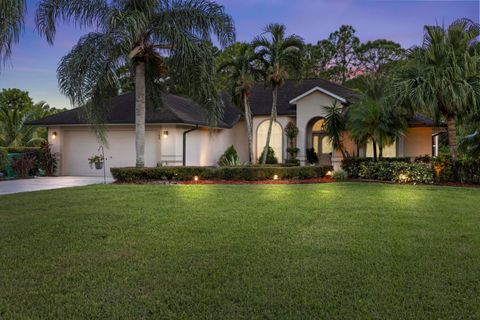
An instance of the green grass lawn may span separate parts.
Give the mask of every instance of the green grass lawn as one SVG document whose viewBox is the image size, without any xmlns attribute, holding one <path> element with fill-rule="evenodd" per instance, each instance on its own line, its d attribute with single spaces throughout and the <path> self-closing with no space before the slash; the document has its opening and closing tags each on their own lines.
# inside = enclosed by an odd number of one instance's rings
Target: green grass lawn
<svg viewBox="0 0 480 320">
<path fill-rule="evenodd" d="M 312 185 L 174 186 L 103 185 L 7 196 L 0 196 L 0 318 L 259 318 L 385 319 L 391 318 L 480 319 L 480 189 L 350 183 Z"/>
</svg>

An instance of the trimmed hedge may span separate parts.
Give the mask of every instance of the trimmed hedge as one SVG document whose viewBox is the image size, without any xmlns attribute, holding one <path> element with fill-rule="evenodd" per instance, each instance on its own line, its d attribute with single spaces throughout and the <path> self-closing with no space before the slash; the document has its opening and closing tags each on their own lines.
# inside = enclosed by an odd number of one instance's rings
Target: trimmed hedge
<svg viewBox="0 0 480 320">
<path fill-rule="evenodd" d="M 460 159 L 453 161 L 450 156 L 431 157 L 426 156 L 416 158 L 414 163 L 411 163 L 408 158 L 396 158 L 386 159 L 376 162 L 369 158 L 347 158 L 342 161 L 342 167 L 348 174 L 350 178 L 357 178 L 378 180 L 402 182 L 406 182 L 429 183 L 451 183 L 480 184 L 480 159 Z"/>
<path fill-rule="evenodd" d="M 172 181 L 187 181 L 192 180 L 194 176 L 198 176 L 200 180 L 236 180 L 253 181 L 273 179 L 274 175 L 277 175 L 279 179 L 296 179 L 301 180 L 315 178 L 325 177 L 327 172 L 332 170 L 331 166 L 320 167 L 316 166 L 294 167 L 268 166 L 240 166 L 236 167 L 171 167 L 139 168 L 132 167 L 122 168 L 111 168 L 112 175 L 117 181 L 124 182 L 135 182 L 159 180 Z"/>
<path fill-rule="evenodd" d="M 361 164 L 374 162 L 372 158 L 349 157 L 342 160 L 341 166 L 343 170 L 347 172 L 350 178 L 360 178 L 360 174 L 359 170 Z M 411 159 L 407 157 L 403 158 L 383 158 L 380 162 L 397 162 L 410 163 Z"/>
<path fill-rule="evenodd" d="M 419 183 L 430 184 L 434 183 L 434 173 L 429 165 L 414 163 L 386 161 L 369 161 L 361 163 L 358 168 L 358 177 L 364 179 L 368 179 L 384 181 L 390 181 L 400 183 Z"/>
</svg>

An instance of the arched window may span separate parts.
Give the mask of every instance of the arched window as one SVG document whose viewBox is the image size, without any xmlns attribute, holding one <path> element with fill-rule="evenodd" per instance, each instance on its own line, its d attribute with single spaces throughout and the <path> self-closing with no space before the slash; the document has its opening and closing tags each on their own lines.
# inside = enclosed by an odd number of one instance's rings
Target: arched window
<svg viewBox="0 0 480 320">
<path fill-rule="evenodd" d="M 280 163 L 283 162 L 283 132 L 282 128 L 279 123 L 273 122 L 272 126 L 272 130 L 270 142 L 270 147 L 272 147 L 275 153 L 276 157 Z M 262 122 L 257 129 L 257 157 L 260 157 L 264 149 L 268 132 L 269 122 L 268 120 Z"/>
<path fill-rule="evenodd" d="M 317 132 L 324 131 L 323 126 L 325 121 L 323 120 L 325 119 L 320 119 L 316 121 L 313 125 L 312 130 L 313 132 Z"/>
</svg>

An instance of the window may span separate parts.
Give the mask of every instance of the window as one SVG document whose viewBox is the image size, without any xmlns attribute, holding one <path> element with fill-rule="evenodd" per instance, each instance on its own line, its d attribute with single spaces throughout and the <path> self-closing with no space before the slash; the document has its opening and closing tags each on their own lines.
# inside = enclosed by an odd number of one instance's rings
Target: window
<svg viewBox="0 0 480 320">
<path fill-rule="evenodd" d="M 388 146 L 385 146 L 383 149 L 383 155 L 381 155 L 385 158 L 393 158 L 397 156 L 396 147 L 396 142 L 394 142 L 394 143 Z M 366 155 L 368 157 L 369 157 L 373 158 L 373 144 L 374 143 L 370 142 L 367 144 Z M 379 156 L 379 149 L 377 144 L 377 156 Z"/>
<path fill-rule="evenodd" d="M 282 127 L 277 122 L 273 122 L 272 127 L 272 132 L 270 142 L 270 147 L 274 149 L 275 155 L 280 163 L 283 162 L 283 154 L 282 150 L 283 142 L 283 134 Z M 264 149 L 268 132 L 269 122 L 268 120 L 263 122 L 258 126 L 257 133 L 257 157 L 260 157 Z"/>
<path fill-rule="evenodd" d="M 319 119 L 321 120 L 316 121 L 313 126 L 312 129 L 313 132 L 318 132 L 323 131 L 324 119 Z"/>
</svg>

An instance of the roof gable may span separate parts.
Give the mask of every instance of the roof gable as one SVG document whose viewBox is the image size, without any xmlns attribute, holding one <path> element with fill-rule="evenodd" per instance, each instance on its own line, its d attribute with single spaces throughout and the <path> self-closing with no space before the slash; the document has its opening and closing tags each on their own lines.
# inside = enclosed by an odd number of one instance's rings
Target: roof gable
<svg viewBox="0 0 480 320">
<path fill-rule="evenodd" d="M 338 100 L 343 103 L 347 103 L 347 99 L 343 98 L 336 94 L 329 91 L 318 86 L 315 87 L 300 95 L 289 101 L 289 103 L 293 105 L 298 103 L 297 102 L 299 101 L 315 92 L 320 92 Z"/>
</svg>

